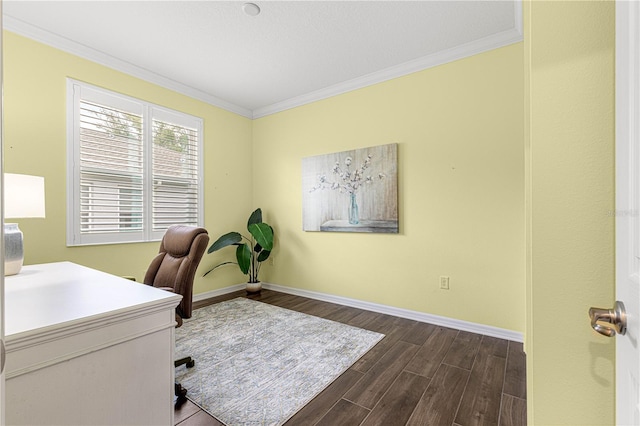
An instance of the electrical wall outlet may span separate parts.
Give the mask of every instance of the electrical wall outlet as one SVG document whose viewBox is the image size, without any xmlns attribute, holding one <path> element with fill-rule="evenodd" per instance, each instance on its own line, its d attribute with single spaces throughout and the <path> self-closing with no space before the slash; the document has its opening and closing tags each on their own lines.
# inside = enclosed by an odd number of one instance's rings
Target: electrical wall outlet
<svg viewBox="0 0 640 426">
<path fill-rule="evenodd" d="M 447 276 L 440 276 L 440 289 L 447 290 L 449 290 L 449 277 Z"/>
</svg>

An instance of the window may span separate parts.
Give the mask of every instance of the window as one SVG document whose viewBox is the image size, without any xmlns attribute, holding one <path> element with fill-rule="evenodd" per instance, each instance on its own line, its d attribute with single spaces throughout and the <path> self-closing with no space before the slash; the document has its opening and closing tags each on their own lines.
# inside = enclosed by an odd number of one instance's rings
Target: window
<svg viewBox="0 0 640 426">
<path fill-rule="evenodd" d="M 68 202 L 67 245 L 76 245 L 150 241 L 160 240 L 168 227 L 173 224 L 203 225 L 202 169 L 202 120 L 198 118 L 72 80 L 68 80 L 67 88 L 68 104 Z"/>
</svg>

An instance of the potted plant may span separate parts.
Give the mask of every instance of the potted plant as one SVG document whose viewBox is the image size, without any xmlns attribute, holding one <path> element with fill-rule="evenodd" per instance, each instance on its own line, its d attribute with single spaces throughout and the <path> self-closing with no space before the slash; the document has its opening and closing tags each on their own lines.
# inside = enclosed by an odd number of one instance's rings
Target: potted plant
<svg viewBox="0 0 640 426">
<path fill-rule="evenodd" d="M 237 262 L 229 261 L 218 264 L 204 274 L 204 276 L 221 266 L 228 264 L 237 264 L 242 272 L 248 276 L 247 292 L 259 292 L 261 289 L 261 283 L 258 278 L 261 263 L 269 258 L 274 242 L 274 232 L 272 227 L 262 221 L 262 213 L 259 207 L 250 216 L 246 227 L 251 237 L 244 236 L 238 232 L 230 232 L 223 235 L 216 240 L 209 248 L 207 252 L 212 253 L 228 246 L 235 245 Z"/>
</svg>

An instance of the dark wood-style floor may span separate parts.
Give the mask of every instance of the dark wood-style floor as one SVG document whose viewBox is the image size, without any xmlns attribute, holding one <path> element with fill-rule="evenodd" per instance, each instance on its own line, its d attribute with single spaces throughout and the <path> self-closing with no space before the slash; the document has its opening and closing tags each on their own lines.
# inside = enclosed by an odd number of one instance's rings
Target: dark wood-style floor
<svg viewBox="0 0 640 426">
<path fill-rule="evenodd" d="M 194 304 L 196 308 L 241 296 L 382 333 L 387 336 L 285 424 L 288 426 L 305 425 L 433 425 L 464 426 L 473 425 L 526 426 L 525 357 L 521 343 L 466 332 L 306 298 L 262 289 L 262 294 L 247 296 L 243 290 Z M 215 425 L 222 424 L 189 401 L 175 411 L 175 423 L 180 426 Z"/>
</svg>

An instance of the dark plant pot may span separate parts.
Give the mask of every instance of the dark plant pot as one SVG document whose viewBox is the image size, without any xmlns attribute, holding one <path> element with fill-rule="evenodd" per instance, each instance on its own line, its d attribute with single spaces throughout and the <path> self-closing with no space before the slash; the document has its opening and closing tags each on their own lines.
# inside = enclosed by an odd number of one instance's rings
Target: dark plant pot
<svg viewBox="0 0 640 426">
<path fill-rule="evenodd" d="M 246 286 L 246 291 L 251 294 L 258 293 L 261 291 L 262 287 L 261 281 L 256 283 L 247 283 Z"/>
</svg>

